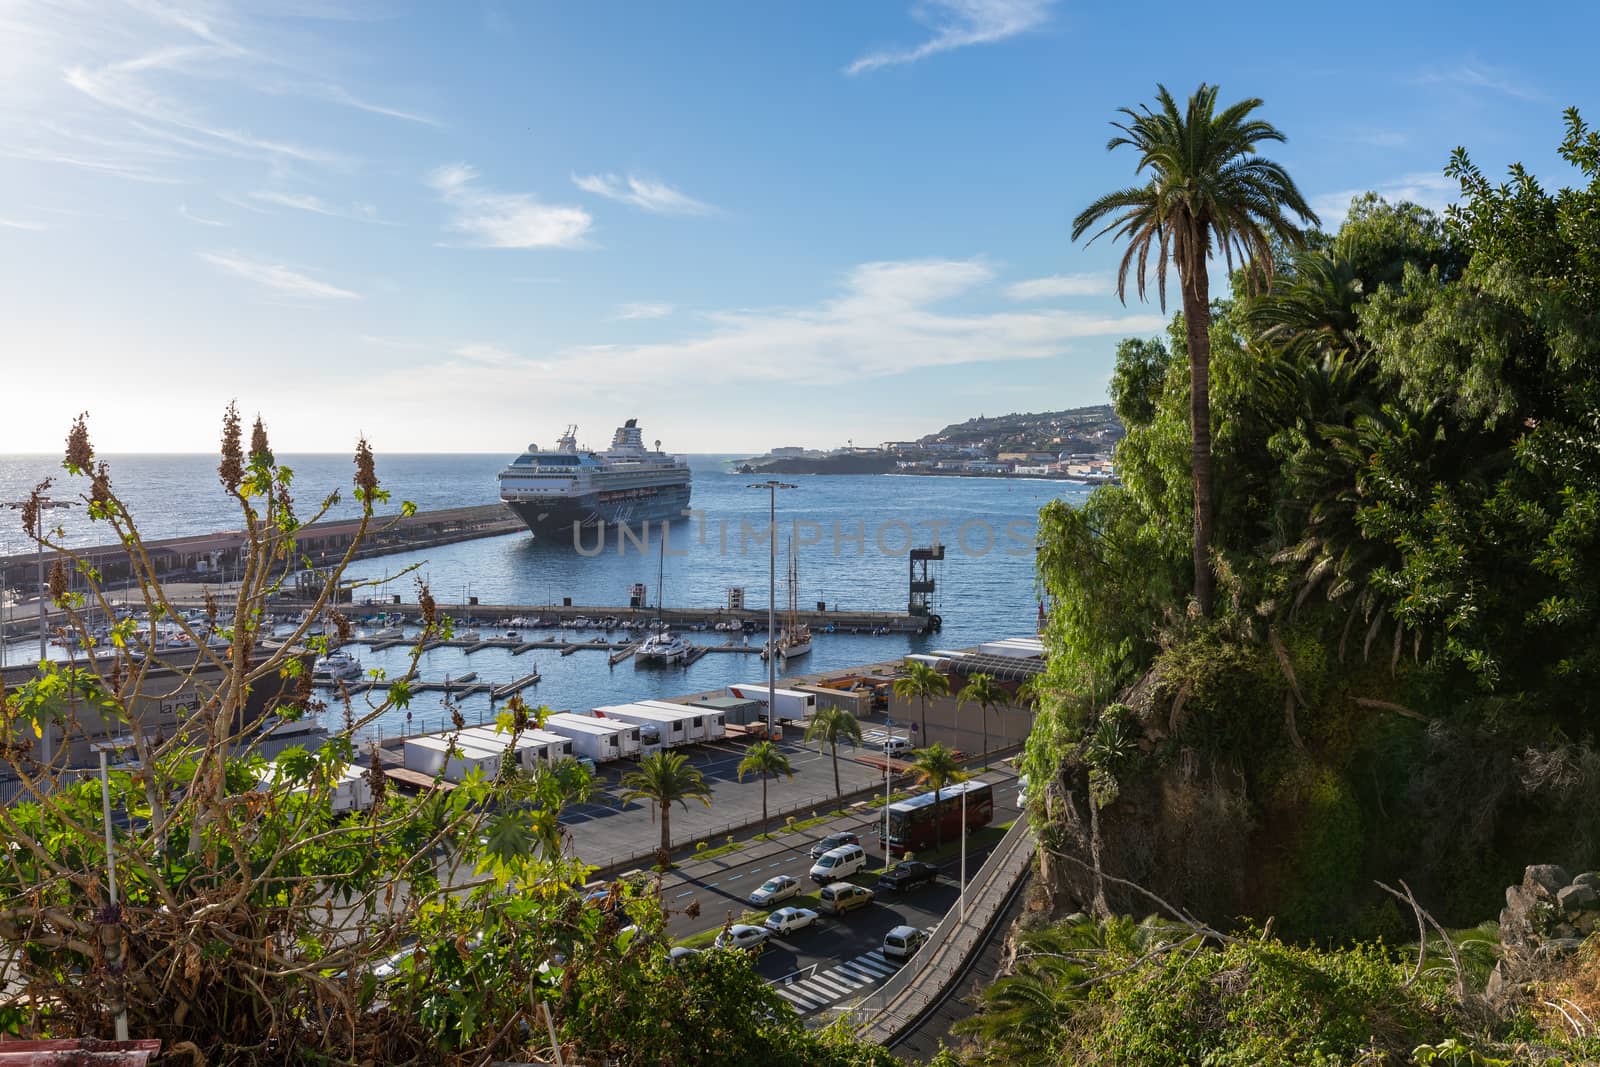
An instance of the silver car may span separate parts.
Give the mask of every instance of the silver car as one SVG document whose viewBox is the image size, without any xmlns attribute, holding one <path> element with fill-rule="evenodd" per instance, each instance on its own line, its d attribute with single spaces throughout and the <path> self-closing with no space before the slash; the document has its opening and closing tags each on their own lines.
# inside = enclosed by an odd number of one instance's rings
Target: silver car
<svg viewBox="0 0 1600 1067">
<path fill-rule="evenodd" d="M 801 884 L 798 879 L 788 875 L 780 875 L 769 879 L 751 894 L 748 899 L 750 904 L 757 907 L 768 907 L 797 895 L 801 890 Z"/>
</svg>

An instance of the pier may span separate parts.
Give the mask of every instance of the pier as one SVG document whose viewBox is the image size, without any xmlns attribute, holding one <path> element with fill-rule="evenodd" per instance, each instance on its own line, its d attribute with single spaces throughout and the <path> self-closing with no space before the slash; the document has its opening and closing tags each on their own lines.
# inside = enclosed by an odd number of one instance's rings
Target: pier
<svg viewBox="0 0 1600 1067">
<path fill-rule="evenodd" d="M 690 607 L 666 608 L 563 604 L 549 605 L 492 605 L 470 604 L 438 604 L 438 612 L 456 619 L 462 628 L 482 626 L 510 629 L 519 628 L 511 621 L 535 618 L 567 628 L 578 619 L 598 620 L 610 617 L 622 622 L 647 625 L 659 620 L 670 628 L 682 631 L 695 626 L 713 627 L 718 623 L 737 623 L 739 628 L 731 632 L 764 632 L 767 624 L 767 608 Z M 803 610 L 797 613 L 799 621 L 812 627 L 814 632 L 874 633 L 917 634 L 938 631 L 941 621 L 937 614 L 836 609 L 823 611 Z M 378 603 L 346 605 L 341 610 L 359 617 L 367 610 L 375 614 L 398 614 L 410 617 L 421 616 L 420 607 L 413 603 Z M 490 638 L 480 641 L 444 642 L 453 647 L 511 645 L 511 638 Z M 294 606 L 294 600 L 281 600 L 285 607 Z M 779 612 L 780 622 L 787 617 L 787 612 Z M 541 642 L 524 642 L 538 648 Z"/>
</svg>

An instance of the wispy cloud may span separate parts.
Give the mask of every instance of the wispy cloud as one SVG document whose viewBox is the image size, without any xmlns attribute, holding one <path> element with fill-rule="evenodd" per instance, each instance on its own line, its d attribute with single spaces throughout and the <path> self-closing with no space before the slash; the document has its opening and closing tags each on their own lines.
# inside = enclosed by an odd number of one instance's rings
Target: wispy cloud
<svg viewBox="0 0 1600 1067">
<path fill-rule="evenodd" d="M 420 113 L 378 104 L 359 97 L 340 85 L 328 85 L 324 90 L 329 99 L 355 109 L 378 115 L 418 124 L 436 127 L 442 126 L 438 120 Z"/>
<path fill-rule="evenodd" d="M 1505 69 L 1470 58 L 1453 65 L 1427 70 L 1415 79 L 1420 84 L 1441 84 L 1488 90 L 1526 101 L 1541 102 L 1550 99 L 1547 93 L 1523 81 Z"/>
<path fill-rule="evenodd" d="M 529 193 L 495 193 L 478 186 L 478 170 L 462 162 L 439 168 L 428 175 L 426 181 L 455 212 L 448 228 L 465 236 L 470 245 L 497 248 L 582 248 L 593 219 L 584 209 L 573 206 L 545 204 Z"/>
<path fill-rule="evenodd" d="M 706 215 L 716 211 L 712 206 L 690 197 L 662 182 L 629 174 L 625 177 L 609 174 L 572 175 L 572 180 L 577 187 L 587 192 L 634 206 L 653 213 L 677 215 Z"/>
<path fill-rule="evenodd" d="M 199 258 L 226 273 L 249 281 L 279 293 L 322 300 L 341 300 L 360 299 L 360 294 L 322 281 L 300 271 L 284 265 L 260 262 L 232 252 L 198 252 Z"/>
<path fill-rule="evenodd" d="M 224 221 L 201 216 L 192 212 L 186 203 L 179 203 L 178 208 L 178 213 L 187 220 L 202 225 L 213 227 L 227 227 L 228 223 Z"/>
<path fill-rule="evenodd" d="M 674 312 L 674 305 L 667 303 L 628 303 L 620 306 L 613 317 L 623 320 L 640 320 L 657 319 L 669 316 Z"/>
<path fill-rule="evenodd" d="M 541 356 L 498 361 L 505 352 L 495 348 L 496 362 L 457 350 L 450 365 L 499 375 L 507 390 L 537 374 L 542 387 L 583 396 L 591 395 L 594 381 L 613 375 L 637 388 L 668 388 L 689 379 L 697 369 L 716 365 L 727 382 L 782 382 L 793 385 L 842 384 L 929 367 L 1049 358 L 1067 352 L 1075 340 L 1160 330 L 1164 318 L 1154 314 L 1104 315 L 1053 309 L 987 312 L 953 311 L 948 305 L 994 291 L 995 269 L 982 259 L 865 262 L 846 272 L 837 294 L 810 306 L 759 310 L 728 310 L 708 315 L 709 329 L 680 340 L 625 344 L 606 342 L 578 346 Z"/>
<path fill-rule="evenodd" d="M 1456 201 L 1461 193 L 1459 183 L 1438 172 L 1415 172 L 1361 189 L 1347 189 L 1313 196 L 1310 201 L 1312 208 L 1321 219 L 1323 227 L 1330 232 L 1338 228 L 1348 213 L 1352 199 L 1374 191 L 1390 202 L 1408 201 L 1435 212 L 1441 212 Z"/>
<path fill-rule="evenodd" d="M 925 0 L 911 10 L 915 18 L 929 27 L 934 35 L 916 46 L 878 50 L 858 58 L 845 68 L 845 73 L 853 75 L 888 66 L 910 63 L 944 52 L 968 46 L 995 43 L 1037 29 L 1048 20 L 1054 0 Z"/>
<path fill-rule="evenodd" d="M 354 204 L 348 209 L 331 204 L 313 195 L 301 194 L 291 194 L 275 191 L 253 191 L 248 196 L 255 201 L 324 216 L 382 225 L 394 225 L 378 216 L 375 205 L 360 203 Z"/>
<path fill-rule="evenodd" d="M 6 218 L 0 218 L 0 228 L 5 228 L 26 231 L 45 231 L 50 228 L 48 224 L 30 220 Z"/>
<path fill-rule="evenodd" d="M 1008 286 L 1006 292 L 1010 299 L 1020 302 L 1027 302 L 1058 298 L 1102 295 L 1112 291 L 1112 283 L 1109 277 L 1098 274 L 1081 273 L 1068 275 L 1056 275 L 1021 281 Z"/>
</svg>

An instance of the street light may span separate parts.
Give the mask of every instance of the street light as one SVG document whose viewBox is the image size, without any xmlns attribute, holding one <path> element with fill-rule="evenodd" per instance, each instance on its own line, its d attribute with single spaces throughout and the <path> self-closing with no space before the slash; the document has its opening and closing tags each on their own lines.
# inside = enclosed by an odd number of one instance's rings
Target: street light
<svg viewBox="0 0 1600 1067">
<path fill-rule="evenodd" d="M 766 482 L 750 484 L 748 488 L 769 490 L 769 615 L 767 635 L 768 688 L 767 736 L 771 738 L 774 727 L 775 689 L 775 677 L 777 654 L 777 644 L 775 630 L 775 571 L 776 549 L 775 500 L 777 489 L 796 489 L 796 485 L 770 479 Z"/>
<path fill-rule="evenodd" d="M 131 739 L 124 738 L 109 741 L 95 742 L 90 746 L 98 753 L 100 778 L 102 788 L 103 816 L 109 896 L 112 912 L 117 911 L 118 897 L 114 856 L 114 847 L 108 775 L 108 753 L 129 747 Z M 116 1040 L 126 1042 L 129 1038 L 126 1005 L 119 998 L 115 1020 Z"/>
<path fill-rule="evenodd" d="M 27 532 L 35 539 L 38 589 L 38 620 L 39 659 L 42 663 L 47 657 L 47 622 L 45 602 L 46 586 L 43 561 L 44 533 L 44 518 L 40 515 L 35 518 L 35 529 Z M 41 510 L 76 507 L 78 503 L 71 501 L 60 501 L 39 495 L 37 505 Z M 47 722 L 42 731 L 44 763 L 48 766 L 52 761 L 50 728 Z M 4 664 L 5 635 L 4 630 L 4 606 L 0 603 L 0 667 Z M 16 510 L 27 508 L 34 499 L 0 502 L 0 507 Z"/>
</svg>

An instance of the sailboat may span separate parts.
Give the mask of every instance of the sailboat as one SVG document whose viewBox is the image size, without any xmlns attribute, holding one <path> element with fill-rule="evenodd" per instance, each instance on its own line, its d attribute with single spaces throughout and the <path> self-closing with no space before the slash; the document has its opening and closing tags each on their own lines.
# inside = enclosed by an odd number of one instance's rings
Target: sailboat
<svg viewBox="0 0 1600 1067">
<path fill-rule="evenodd" d="M 651 633 L 636 649 L 634 657 L 635 667 L 670 666 L 682 663 L 686 660 L 690 651 L 689 646 L 678 635 L 671 633 L 660 617 L 664 572 L 664 555 L 667 535 L 665 522 L 663 520 L 658 566 L 657 607 L 658 614 Z"/>
<path fill-rule="evenodd" d="M 812 640 L 809 625 L 799 622 L 798 599 L 798 566 L 792 538 L 789 543 L 788 574 L 788 605 L 784 626 L 776 641 L 777 653 L 781 661 L 807 655 L 812 649 Z M 770 639 L 760 655 L 764 661 L 774 646 Z"/>
</svg>

